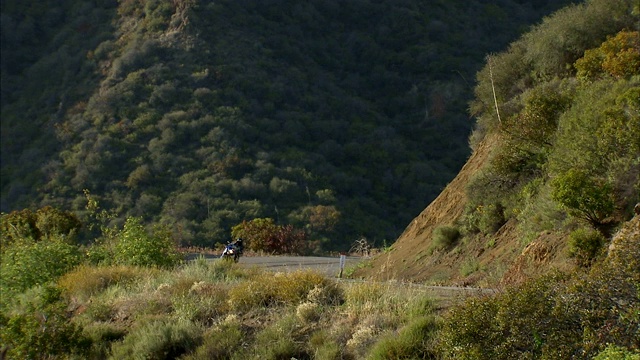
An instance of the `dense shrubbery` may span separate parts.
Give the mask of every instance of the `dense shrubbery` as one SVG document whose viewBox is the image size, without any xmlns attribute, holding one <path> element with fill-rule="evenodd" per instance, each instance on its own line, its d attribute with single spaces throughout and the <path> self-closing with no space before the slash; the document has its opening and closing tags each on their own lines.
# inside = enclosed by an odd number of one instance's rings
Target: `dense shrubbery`
<svg viewBox="0 0 640 360">
<path fill-rule="evenodd" d="M 612 226 L 629 218 L 631 208 L 640 198 L 640 124 L 638 120 L 640 85 L 637 45 L 640 39 L 637 31 L 630 30 L 638 20 L 637 8 L 629 0 L 617 0 L 612 3 L 605 1 L 594 1 L 568 7 L 551 16 L 504 52 L 489 58 L 489 62 L 479 74 L 473 108 L 478 112 L 478 128 L 473 138 L 480 139 L 488 132 L 496 134 L 499 142 L 488 166 L 467 185 L 469 202 L 461 223 L 468 233 L 493 234 L 510 219 L 518 219 L 522 237 L 530 239 L 542 230 L 570 231 L 564 218 L 568 215 L 576 222 L 588 224 L 609 236 Z M 583 248 L 577 258 L 594 256 L 593 251 Z M 494 103 L 494 94 L 498 102 L 498 109 L 486 105 Z M 558 32 L 564 34 L 560 40 L 557 36 Z"/>
<path fill-rule="evenodd" d="M 5 312 L 0 313 L 0 353 L 5 351 L 8 358 L 42 359 L 47 358 L 64 358 L 70 355 L 86 356 L 91 345 L 91 340 L 82 333 L 82 328 L 69 321 L 67 314 L 66 303 L 61 296 L 61 290 L 55 287 L 45 286 L 33 289 L 22 296 L 20 306 Z"/>
<path fill-rule="evenodd" d="M 4 247 L 0 257 L 0 291 L 2 295 L 2 305 L 14 295 L 20 293 L 32 287 L 45 284 L 56 279 L 72 269 L 82 261 L 80 249 L 76 246 L 69 244 L 58 238 L 52 238 L 45 241 L 36 242 L 30 239 L 19 240 L 11 245 Z"/>
<path fill-rule="evenodd" d="M 606 240 L 602 234 L 596 230 L 582 228 L 584 229 L 579 229 L 572 232 L 569 237 L 569 256 L 574 257 L 579 266 L 589 266 L 602 250 Z"/>
<path fill-rule="evenodd" d="M 488 359 L 538 358 L 542 359 L 589 358 L 607 352 L 613 345 L 624 349 L 623 353 L 638 354 L 640 344 L 637 331 L 640 324 L 640 299 L 637 288 L 640 271 L 636 257 L 640 251 L 637 226 L 640 219 L 635 217 L 618 235 L 608 257 L 598 262 L 589 271 L 580 271 L 570 274 L 552 274 L 509 289 L 495 296 L 469 300 L 466 304 L 453 308 L 446 317 L 439 340 L 447 359 Z M 635 263 L 630 267 L 622 266 L 627 260 Z M 600 242 L 601 236 L 590 234 L 594 237 Z M 590 245 L 582 251 L 591 251 Z"/>
</svg>

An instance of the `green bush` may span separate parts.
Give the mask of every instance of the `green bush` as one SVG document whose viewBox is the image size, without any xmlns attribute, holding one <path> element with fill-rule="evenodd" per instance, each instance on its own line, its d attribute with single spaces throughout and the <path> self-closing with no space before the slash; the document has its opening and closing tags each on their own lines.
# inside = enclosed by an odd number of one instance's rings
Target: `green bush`
<svg viewBox="0 0 640 360">
<path fill-rule="evenodd" d="M 117 324 L 110 322 L 94 322 L 84 326 L 83 330 L 83 334 L 90 339 L 92 342 L 87 358 L 92 359 L 107 359 L 111 351 L 111 346 L 112 342 L 121 341 L 125 336 L 127 332 L 123 325 Z"/>
<path fill-rule="evenodd" d="M 70 242 L 80 229 L 82 225 L 79 219 L 72 213 L 59 210 L 50 206 L 46 206 L 34 212 L 28 209 L 18 211 L 14 211 L 8 214 L 2 214 L 0 218 L 0 248 L 4 249 L 9 245 L 17 241 L 30 239 L 36 241 L 45 240 L 51 238 L 63 238 Z"/>
<path fill-rule="evenodd" d="M 572 232 L 569 237 L 569 256 L 575 259 L 579 266 L 589 266 L 593 261 L 601 250 L 606 240 L 602 234 L 596 230 L 592 229 L 586 229 L 582 228 Z"/>
<path fill-rule="evenodd" d="M 67 304 L 62 301 L 61 290 L 54 287 L 47 286 L 35 289 L 30 294 L 29 302 L 21 309 L 8 313 L 0 313 L 0 340 L 7 351 L 7 359 L 30 359 L 61 358 L 73 354 L 81 357 L 87 353 L 91 345 L 91 340 L 82 334 L 82 329 L 68 321 L 66 312 Z"/>
<path fill-rule="evenodd" d="M 570 314 L 554 311 L 555 300 L 559 289 L 558 279 L 547 277 L 509 290 L 505 293 L 494 297 L 469 299 L 464 305 L 455 307 L 446 316 L 439 339 L 439 343 L 447 359 L 505 359 L 538 358 L 545 354 L 553 353 L 560 359 L 567 356 L 558 356 L 576 343 L 581 334 L 578 328 L 565 328 L 566 323 L 571 324 Z"/>
<path fill-rule="evenodd" d="M 151 266 L 168 268 L 177 265 L 180 261 L 180 256 L 168 232 L 158 228 L 152 235 L 147 231 L 141 223 L 141 218 L 127 218 L 122 231 L 116 237 L 115 244 L 113 248 L 113 260 L 115 264 L 139 266 Z"/>
<path fill-rule="evenodd" d="M 607 261 L 595 263 L 587 275 L 581 271 L 569 275 L 553 274 L 529 281 L 492 297 L 474 298 L 461 305 L 453 307 L 444 319 L 442 330 L 438 336 L 438 343 L 445 359 L 521 359 L 526 358 L 557 359 L 570 358 L 575 354 L 581 354 L 581 358 L 592 358 L 604 350 L 608 343 L 634 350 L 638 345 L 637 329 L 640 325 L 640 301 L 638 297 L 637 279 L 640 272 L 638 268 L 626 268 Z"/>
<path fill-rule="evenodd" d="M 306 233 L 302 230 L 294 228 L 292 225 L 277 225 L 272 218 L 257 218 L 250 221 L 244 221 L 232 228 L 232 238 L 241 238 L 246 242 L 245 246 L 252 251 L 269 253 L 274 254 L 301 254 L 305 252 L 306 238 Z"/>
<path fill-rule="evenodd" d="M 614 37 L 610 37 L 597 48 L 586 50 L 583 57 L 577 60 L 574 65 L 577 71 L 577 77 L 584 80 L 593 80 L 605 74 L 616 77 L 628 77 L 638 74 L 640 66 L 640 55 L 637 50 L 640 45 L 640 34 L 636 31 L 621 31 Z"/>
<path fill-rule="evenodd" d="M 609 183 L 597 179 L 591 176 L 587 172 L 576 169 L 570 169 L 565 173 L 561 174 L 552 181 L 552 198 L 568 210 L 573 215 L 584 219 L 594 226 L 601 224 L 605 218 L 612 214 L 614 207 L 614 201 L 612 187 Z"/>
<path fill-rule="evenodd" d="M 81 255 L 77 246 L 66 243 L 63 239 L 52 238 L 46 241 L 36 242 L 32 240 L 25 240 L 6 247 L 0 257 L 0 289 L 3 293 L 2 302 L 9 300 L 9 294 L 22 292 L 34 286 L 43 284 L 56 279 L 79 264 L 81 260 Z"/>
</svg>

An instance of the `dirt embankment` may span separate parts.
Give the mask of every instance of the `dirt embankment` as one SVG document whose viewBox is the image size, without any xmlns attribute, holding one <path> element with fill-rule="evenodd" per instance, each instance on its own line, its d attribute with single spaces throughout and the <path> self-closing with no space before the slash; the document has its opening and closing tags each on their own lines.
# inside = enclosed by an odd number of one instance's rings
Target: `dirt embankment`
<svg viewBox="0 0 640 360">
<path fill-rule="evenodd" d="M 378 280 L 395 280 L 447 285 L 465 286 L 495 287 L 500 285 L 517 283 L 530 276 L 543 272 L 552 267 L 564 269 L 571 267 L 564 256 L 566 243 L 561 237 L 552 233 L 542 233 L 528 245 L 524 246 L 516 236 L 517 224 L 513 220 L 508 222 L 495 234 L 489 238 L 477 237 L 451 251 L 431 252 L 432 233 L 436 227 L 443 225 L 453 225 L 462 215 L 467 201 L 465 189 L 470 180 L 488 163 L 492 151 L 498 143 L 497 136 L 489 136 L 482 141 L 459 173 L 424 211 L 411 222 L 389 251 L 375 257 L 370 265 L 355 272 L 353 276 Z"/>
<path fill-rule="evenodd" d="M 484 140 L 473 153 L 455 178 L 451 181 L 437 198 L 418 216 L 412 221 L 387 253 L 379 255 L 373 260 L 371 268 L 363 269 L 356 272 L 355 276 L 368 277 L 381 280 L 394 279 L 413 281 L 423 281 L 437 277 L 441 274 L 447 277 L 448 270 L 451 266 L 437 256 L 431 256 L 427 253 L 433 231 L 437 226 L 451 224 L 462 215 L 466 202 L 465 187 L 473 175 L 486 163 L 489 158 L 495 139 L 491 137 Z"/>
</svg>

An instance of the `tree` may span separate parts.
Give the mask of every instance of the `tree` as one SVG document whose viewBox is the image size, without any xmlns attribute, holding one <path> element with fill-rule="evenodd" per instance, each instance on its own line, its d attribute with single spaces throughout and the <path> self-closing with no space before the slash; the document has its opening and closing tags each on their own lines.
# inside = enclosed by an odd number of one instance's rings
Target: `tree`
<svg viewBox="0 0 640 360">
<path fill-rule="evenodd" d="M 568 210 L 573 215 L 586 220 L 593 226 L 597 226 L 602 224 L 606 217 L 610 216 L 614 209 L 614 201 L 612 187 L 609 183 L 601 179 L 591 177 L 587 172 L 577 169 L 571 169 L 552 180 L 552 198 Z"/>
<path fill-rule="evenodd" d="M 577 77 L 584 80 L 593 80 L 606 74 L 618 78 L 626 78 L 640 73 L 640 53 L 638 50 L 640 47 L 640 32 L 636 31 L 621 31 L 613 37 L 610 37 L 597 48 L 586 50 L 583 57 L 577 60 L 574 65 L 577 71 Z"/>
<path fill-rule="evenodd" d="M 293 253 L 301 253 L 304 249 L 306 234 L 303 230 L 296 229 L 291 225 L 278 225 L 270 218 L 257 218 L 250 221 L 244 221 L 232 228 L 232 238 L 242 238 L 245 242 L 247 248 L 253 251 L 272 253 L 274 254 Z"/>
<path fill-rule="evenodd" d="M 76 215 L 70 212 L 57 209 L 50 206 L 46 206 L 34 212 L 28 209 L 24 209 L 19 211 L 14 211 L 8 214 L 2 214 L 0 219 L 1 245 L 3 248 L 16 241 L 30 239 L 34 241 L 39 241 L 53 237 L 61 237 L 71 241 L 83 225 Z"/>
</svg>

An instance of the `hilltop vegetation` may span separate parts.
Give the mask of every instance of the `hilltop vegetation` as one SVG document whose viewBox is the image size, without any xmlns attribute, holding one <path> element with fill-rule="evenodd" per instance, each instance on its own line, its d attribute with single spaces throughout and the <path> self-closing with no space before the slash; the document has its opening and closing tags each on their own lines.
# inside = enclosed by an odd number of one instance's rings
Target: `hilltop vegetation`
<svg viewBox="0 0 640 360">
<path fill-rule="evenodd" d="M 558 8 L 567 1 L 502 1 L 490 4 L 478 0 L 457 4 L 447 1 L 326 1 L 301 3 L 293 1 L 215 1 L 10 1 L 2 1 L 2 212 L 49 205 L 83 214 L 85 188 L 106 208 L 119 214 L 114 221 L 122 224 L 127 216 L 142 217 L 144 222 L 169 225 L 182 245 L 210 246 L 228 239 L 230 228 L 247 219 L 266 218 L 307 231 L 321 250 L 344 249 L 363 236 L 378 244 L 395 239 L 408 221 L 435 197 L 460 168 L 469 153 L 467 141 L 472 124 L 466 110 L 473 91 L 470 83 L 485 54 L 502 48 L 541 16 Z"/>
<path fill-rule="evenodd" d="M 573 266 L 587 266 L 603 255 L 614 231 L 633 216 L 633 207 L 640 202 L 640 48 L 639 24 L 640 10 L 637 3 L 626 1 L 591 1 L 584 4 L 566 7 L 550 16 L 502 52 L 488 57 L 485 66 L 478 74 L 474 100 L 470 108 L 478 120 L 471 139 L 475 154 L 448 188 L 408 227 L 390 252 L 373 261 L 372 270 L 361 274 L 436 282 L 494 285 L 515 282 L 557 268 L 569 271 Z M 442 237 L 442 228 L 457 236 Z"/>
</svg>

